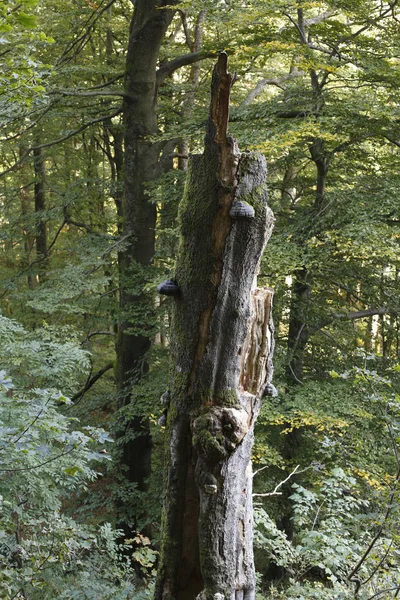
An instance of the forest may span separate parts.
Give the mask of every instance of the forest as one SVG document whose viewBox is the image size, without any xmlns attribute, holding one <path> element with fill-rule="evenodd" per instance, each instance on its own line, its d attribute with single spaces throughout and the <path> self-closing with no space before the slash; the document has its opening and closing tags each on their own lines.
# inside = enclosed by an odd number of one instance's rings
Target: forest
<svg viewBox="0 0 400 600">
<path fill-rule="evenodd" d="M 400 597 L 400 197 L 400 2 L 394 0 L 67 0 L 0 0 L 0 600 L 385 600 Z"/>
</svg>

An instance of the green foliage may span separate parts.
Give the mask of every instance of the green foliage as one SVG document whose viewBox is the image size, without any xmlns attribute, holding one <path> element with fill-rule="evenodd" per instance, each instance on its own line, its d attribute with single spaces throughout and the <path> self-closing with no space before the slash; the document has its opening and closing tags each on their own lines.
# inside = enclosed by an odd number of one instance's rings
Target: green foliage
<svg viewBox="0 0 400 600">
<path fill-rule="evenodd" d="M 87 362 L 87 352 L 82 351 L 76 343 L 60 344 L 51 341 L 51 332 L 36 332 L 36 341 L 25 340 L 29 335 L 19 323 L 1 316 L 0 331 L 3 351 L 2 362 L 16 374 L 14 382 L 5 369 L 0 372 L 0 594 L 5 600 L 30 597 L 34 600 L 51 600 L 55 598 L 129 599 L 134 594 L 136 578 L 129 558 L 129 544 L 122 549 L 119 542 L 121 532 L 113 530 L 109 523 L 96 526 L 80 522 L 74 510 L 74 498 L 78 499 L 88 491 L 100 474 L 98 469 L 110 456 L 105 447 L 112 440 L 105 430 L 89 426 L 79 427 L 78 420 L 67 416 L 61 408 L 71 401 L 54 387 L 54 382 L 69 381 L 69 387 L 74 387 L 78 364 Z M 151 569 L 155 556 L 153 550 L 145 546 L 142 551 L 138 548 L 133 560 Z M 20 367 L 19 356 L 29 361 L 30 369 Z M 35 387 L 34 380 L 44 385 L 52 381 L 53 388 Z M 50 357 L 57 364 L 56 371 L 49 362 Z"/>
<path fill-rule="evenodd" d="M 149 364 L 149 372 L 133 387 L 133 402 L 125 403 L 123 398 L 119 398 L 121 408 L 114 414 L 111 425 L 116 440 L 113 450 L 117 480 L 112 489 L 112 499 L 125 509 L 120 511 L 127 523 L 134 523 L 139 532 L 147 526 L 152 525 L 154 537 L 157 541 L 160 531 L 160 516 L 162 499 L 160 493 L 163 483 L 163 476 L 165 429 L 157 423 L 165 407 L 160 401 L 160 397 L 167 390 L 168 374 L 168 355 L 167 348 L 154 347 L 148 356 Z M 152 473 L 147 485 L 147 492 L 138 492 L 136 484 L 128 481 L 124 470 L 119 459 L 125 445 L 137 438 L 143 432 L 134 429 L 130 424 L 138 418 L 148 420 L 153 442 L 152 463 Z M 153 553 L 153 548 L 145 549 L 147 553 Z M 100 497 L 100 502 L 104 504 L 104 499 Z"/>
<path fill-rule="evenodd" d="M 49 70 L 48 66 L 44 65 L 38 56 L 37 48 L 50 44 L 54 41 L 50 36 L 46 36 L 37 26 L 37 19 L 35 11 L 39 0 L 23 0 L 19 3 L 12 0 L 5 2 L 1 0 L 0 5 L 0 60 L 1 71 L 0 80 L 0 92 L 2 97 L 0 104 L 0 121 L 3 125 L 24 107 L 30 106 L 38 95 L 42 95 L 45 90 L 43 80 Z"/>
<path fill-rule="evenodd" d="M 87 427 L 79 430 L 73 428 L 76 423 L 59 412 L 57 405 L 68 400 L 59 393 L 44 389 L 32 389 L 25 392 L 16 390 L 3 372 L 0 394 L 0 424 L 1 432 L 0 455 L 0 489 L 1 507 L 0 530 L 0 595 L 5 599 L 30 597 L 44 600 L 56 597 L 65 598 L 127 598 L 132 591 L 129 566 L 121 557 L 116 541 L 118 534 L 106 524 L 98 529 L 80 524 L 65 512 L 65 504 L 70 494 L 80 494 L 98 475 L 94 467 L 106 459 L 106 455 L 97 450 L 111 440 L 104 430 Z M 119 576 L 122 582 L 117 591 L 114 582 Z"/>
<path fill-rule="evenodd" d="M 65 337 L 69 337 L 70 341 L 60 342 L 60 329 L 56 330 L 52 327 L 37 328 L 34 332 L 29 332 L 14 320 L 9 319 L 0 314 L 0 341 L 1 345 L 0 358 L 1 363 L 18 382 L 18 387 L 33 388 L 54 387 L 57 381 L 57 386 L 70 393 L 77 386 L 77 376 L 87 374 L 89 369 L 89 359 L 88 352 L 77 345 L 73 331 L 65 329 Z"/>
<path fill-rule="evenodd" d="M 356 565 L 373 539 L 375 515 L 371 510 L 370 502 L 362 498 L 362 491 L 355 478 L 348 475 L 340 468 L 334 468 L 328 475 L 321 479 L 313 489 L 307 489 L 297 484 L 292 484 L 293 493 L 290 498 L 293 504 L 293 517 L 295 532 L 293 539 L 289 540 L 285 533 L 279 530 L 263 508 L 258 506 L 255 510 L 256 527 L 255 546 L 265 552 L 275 564 L 285 569 L 289 576 L 287 587 L 282 592 L 273 588 L 268 593 L 268 598 L 298 598 L 300 593 L 302 598 L 351 598 L 354 593 L 354 583 L 347 580 L 352 565 Z M 378 577 L 363 590 L 362 599 L 373 593 L 374 585 L 386 584 L 386 574 L 384 570 Z M 385 536 L 380 541 L 380 553 L 389 548 L 389 540 Z M 365 580 L 369 574 L 365 564 L 358 573 Z M 390 583 L 396 586 L 396 579 Z M 377 562 L 379 554 L 374 557 Z"/>
<path fill-rule="evenodd" d="M 395 588 L 399 585 L 398 536 L 393 534 L 398 515 L 397 479 L 398 475 L 397 452 L 399 425 L 399 409 L 398 380 L 396 365 L 379 372 L 375 368 L 379 363 L 379 357 L 359 352 L 360 365 L 341 374 L 333 372 L 333 383 L 319 383 L 319 389 L 311 382 L 299 389 L 289 402 L 285 398 L 286 412 L 276 415 L 271 409 L 265 413 L 273 424 L 267 441 L 277 447 L 275 426 L 292 443 L 302 441 L 294 457 L 298 465 L 314 464 L 299 471 L 292 468 L 291 482 L 299 477 L 299 482 L 282 487 L 282 463 L 269 462 L 279 467 L 280 475 L 271 470 L 260 486 L 262 491 L 273 488 L 283 496 L 270 495 L 265 505 L 257 505 L 256 512 L 259 530 L 256 535 L 257 558 L 264 571 L 266 560 L 284 570 L 287 578 L 280 583 L 265 584 L 266 598 L 297 597 L 312 598 L 316 597 L 341 598 L 352 597 L 357 580 L 361 582 L 360 598 L 369 598 L 376 589 Z M 282 508 L 289 501 L 292 529 L 290 537 L 275 524 L 282 519 Z M 263 477 L 257 474 L 257 492 Z M 281 450 L 285 449 L 284 438 L 280 443 Z M 344 418 L 346 424 L 344 428 L 340 421 Z M 265 429 L 259 437 L 265 439 Z"/>
<path fill-rule="evenodd" d="M 179 69 L 159 87 L 158 134 L 150 142 L 158 144 L 166 174 L 155 167 L 154 180 L 146 182 L 149 201 L 157 205 L 155 265 L 143 268 L 135 264 L 122 275 L 118 262 L 127 243 L 122 213 L 124 124 L 120 110 L 123 74 L 133 2 L 119 0 L 108 7 L 96 2 L 59 3 L 52 0 L 0 1 L 0 120 L 2 127 L 0 202 L 0 354 L 1 418 L 6 429 L 0 448 L 2 464 L 26 469 L 2 477 L 3 508 L 1 526 L 13 550 L 22 546 L 22 556 L 4 553 L 4 590 L 24 586 L 28 598 L 127 598 L 132 595 L 133 574 L 119 551 L 117 535 L 111 528 L 87 524 L 115 518 L 115 499 L 124 501 L 126 521 L 158 528 L 164 430 L 156 424 L 161 412 L 158 396 L 166 389 L 170 300 L 154 303 L 155 287 L 164 276 L 173 276 L 178 235 L 176 214 L 186 175 L 180 151 L 198 153 L 202 148 L 213 58 Z M 395 2 L 335 0 L 299 2 L 295 0 L 193 0 L 178 4 L 186 17 L 186 31 L 178 12 L 160 50 L 159 65 L 193 50 L 185 42 L 193 38 L 200 11 L 205 11 L 201 45 L 206 52 L 225 48 L 238 79 L 232 89 L 231 132 L 238 138 L 240 147 L 264 151 L 269 165 L 269 196 L 277 224 L 263 259 L 259 282 L 275 288 L 274 317 L 276 328 L 275 379 L 279 397 L 265 401 L 259 421 L 253 459 L 264 469 L 255 477 L 256 492 L 274 488 L 299 464 L 300 470 L 277 497 L 270 497 L 258 511 L 257 556 L 265 577 L 271 560 L 285 571 L 282 583 L 278 577 L 265 593 L 272 598 L 353 598 L 355 585 L 344 578 L 379 526 L 387 502 L 393 511 L 362 575 L 372 572 L 389 546 L 397 515 L 397 499 L 389 499 L 396 477 L 396 458 L 391 449 L 399 437 L 399 252 L 399 52 L 398 7 Z M 117 396 L 111 369 L 72 406 L 64 404 L 104 365 L 115 360 L 115 333 L 123 321 L 131 323 L 128 333 L 157 339 L 148 358 L 149 371 L 131 393 L 133 400 L 114 416 Z M 120 447 L 139 433 L 125 427 L 137 417 L 148 418 L 154 444 L 153 473 L 146 494 L 116 478 Z M 373 581 L 360 588 L 359 599 L 397 582 L 399 540 L 395 534 L 389 554 Z M 110 468 L 91 462 L 104 457 L 92 426 L 111 423 L 120 436 Z M 35 208 L 35 186 L 41 181 L 28 148 L 43 145 L 45 208 Z M 152 546 L 135 540 L 134 558 L 151 579 L 155 556 Z M 323 193 L 316 195 L 318 158 L 328 165 Z M 40 257 L 34 247 L 44 223 L 49 255 Z M 354 319 L 354 313 L 378 307 L 387 313 Z M 120 288 L 136 299 L 119 310 Z M 17 544 L 15 506 L 21 525 L 21 542 Z M 295 362 L 302 363 L 296 381 L 290 370 Z M 107 473 L 107 478 L 94 480 L 97 468 Z M 307 36 L 303 40 L 299 20 L 301 13 Z M 307 284 L 309 293 L 301 299 L 300 286 Z M 62 414 L 80 416 L 82 426 Z M 283 531 L 293 526 L 293 540 Z"/>
</svg>

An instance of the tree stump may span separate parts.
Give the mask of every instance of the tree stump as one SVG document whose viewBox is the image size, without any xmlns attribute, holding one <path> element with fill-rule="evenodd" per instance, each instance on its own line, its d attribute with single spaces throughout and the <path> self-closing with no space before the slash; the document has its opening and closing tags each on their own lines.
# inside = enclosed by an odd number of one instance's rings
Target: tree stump
<svg viewBox="0 0 400 600">
<path fill-rule="evenodd" d="M 272 291 L 255 287 L 260 258 L 273 226 L 273 215 L 267 205 L 266 164 L 263 156 L 247 152 L 241 154 L 234 139 L 227 134 L 230 90 L 233 78 L 227 71 L 227 56 L 222 52 L 213 71 L 210 112 L 203 154 L 190 157 L 185 193 L 180 208 L 180 246 L 177 259 L 175 279 L 180 293 L 173 298 L 173 321 L 171 339 L 170 403 L 168 414 L 161 552 L 155 599 L 160 600 L 250 600 L 255 597 L 255 575 L 253 557 L 253 522 L 251 453 L 254 425 L 260 408 L 262 395 L 272 376 L 273 328 L 271 316 Z"/>
</svg>

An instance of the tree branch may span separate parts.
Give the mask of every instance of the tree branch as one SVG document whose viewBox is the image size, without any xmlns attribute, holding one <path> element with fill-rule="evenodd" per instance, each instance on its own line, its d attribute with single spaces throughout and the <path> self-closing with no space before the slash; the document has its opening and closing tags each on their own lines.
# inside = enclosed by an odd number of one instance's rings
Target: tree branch
<svg viewBox="0 0 400 600">
<path fill-rule="evenodd" d="M 303 111 L 299 110 L 301 111 L 277 111 L 275 115 L 279 118 L 286 118 L 290 119 L 295 118 L 305 118 L 315 114 L 313 111 Z"/>
<path fill-rule="evenodd" d="M 390 309 L 385 307 L 379 307 L 377 308 L 372 308 L 353 312 L 345 313 L 334 313 L 323 322 L 320 324 L 313 327 L 309 328 L 308 332 L 310 337 L 321 331 L 324 328 L 331 324 L 335 319 L 346 320 L 355 320 L 365 318 L 376 315 L 398 315 L 399 311 Z"/>
<path fill-rule="evenodd" d="M 97 123 L 104 121 L 108 119 L 113 118 L 122 112 L 122 108 L 120 106 L 114 113 L 102 116 L 92 120 L 84 124 L 80 127 L 78 129 L 74 130 L 68 134 L 50 142 L 30 147 L 25 152 L 15 163 L 0 173 L 0 178 L 11 172 L 21 164 L 23 163 L 33 150 L 46 148 L 51 147 L 60 143 L 80 133 L 85 130 L 89 127 Z"/>
<path fill-rule="evenodd" d="M 123 78 L 124 77 L 124 73 L 120 73 L 120 74 L 116 76 L 112 79 L 104 83 L 93 86 L 89 88 L 77 88 L 81 91 L 88 91 L 105 88 L 119 80 Z"/>
<path fill-rule="evenodd" d="M 398 147 L 400 147 L 400 142 L 395 140 L 392 138 L 388 136 L 383 136 L 385 140 L 386 139 L 387 140 Z"/>
<path fill-rule="evenodd" d="M 50 147 L 67 140 L 68 139 L 87 129 L 89 127 L 95 124 L 116 116 L 122 112 L 121 106 L 118 110 L 111 114 L 104 115 L 88 122 L 83 125 L 77 129 L 62 137 L 52 141 L 32 147 L 29 152 L 35 149 L 45 148 Z"/>
<path fill-rule="evenodd" d="M 186 14 L 183 10 L 179 9 L 177 11 L 181 18 L 181 20 L 185 36 L 186 41 L 186 45 L 187 45 L 191 52 L 193 52 L 194 46 L 193 42 L 191 39 L 189 31 L 187 19 Z"/>
<path fill-rule="evenodd" d="M 328 10 L 312 18 L 306 19 L 304 21 L 305 25 L 308 26 L 318 24 L 324 21 L 335 14 L 333 10 Z"/>
<path fill-rule="evenodd" d="M 264 493 L 253 493 L 252 496 L 255 497 L 266 497 L 276 495 L 282 495 L 282 492 L 278 491 L 282 486 L 286 483 L 297 473 L 302 473 L 310 469 L 311 466 L 305 468 L 299 471 L 300 465 L 297 465 L 294 469 L 285 479 L 278 483 L 272 492 Z M 260 469 L 254 473 L 253 478 L 257 473 L 263 469 Z"/>
<path fill-rule="evenodd" d="M 59 94 L 62 96 L 90 97 L 105 96 L 114 96 L 132 99 L 133 96 L 127 92 L 120 90 L 111 91 L 107 90 L 101 91 L 84 91 L 62 90 L 56 90 L 48 92 L 51 94 Z"/>
<path fill-rule="evenodd" d="M 112 240 L 116 239 L 115 236 L 109 235 L 105 233 L 101 232 L 98 232 L 94 230 L 87 224 L 82 222 L 78 222 L 72 219 L 67 215 L 66 214 L 65 220 L 65 224 L 67 224 L 72 225 L 81 229 L 83 229 L 88 233 L 105 239 Z"/>
<path fill-rule="evenodd" d="M 367 301 L 357 294 L 353 288 L 351 288 L 340 282 L 334 281 L 331 282 L 334 287 L 339 288 L 344 290 L 358 301 L 365 305 L 369 304 L 368 303 Z"/>
<path fill-rule="evenodd" d="M 158 85 L 162 84 L 164 80 L 181 67 L 190 65 L 207 58 L 213 58 L 219 53 L 215 51 L 208 51 L 200 50 L 200 51 L 180 56 L 172 60 L 167 62 L 160 66 L 157 72 L 157 81 Z"/>
<path fill-rule="evenodd" d="M 341 314 L 342 313 L 336 313 L 332 315 L 336 319 L 343 319 L 354 320 L 376 315 L 397 314 L 397 311 L 391 311 L 385 307 L 380 307 L 376 308 L 372 308 L 353 312 Z"/>
<path fill-rule="evenodd" d="M 39 468 L 57 460 L 62 457 L 65 456 L 78 449 L 78 447 L 82 445 L 82 441 L 67 450 L 41 463 L 36 464 L 28 467 L 0 468 L 0 472 L 8 472 L 12 473 L 17 472 L 35 470 L 33 469 Z"/>
<path fill-rule="evenodd" d="M 114 365 L 113 362 L 108 363 L 94 375 L 88 379 L 86 383 L 82 389 L 74 395 L 71 399 L 72 402 L 75 402 L 83 396 L 102 376 L 105 373 L 109 370 L 113 369 Z"/>
<path fill-rule="evenodd" d="M 400 588 L 400 586 L 394 586 L 394 587 L 383 589 L 375 593 L 366 600 L 371 600 L 389 592 L 394 591 L 398 591 Z"/>
<path fill-rule="evenodd" d="M 0 178 L 12 171 L 25 161 L 25 160 L 29 155 L 32 149 L 32 148 L 24 152 L 24 154 L 12 165 L 0 173 Z"/>
<path fill-rule="evenodd" d="M 393 503 L 398 482 L 400 478 L 400 470 L 398 467 L 395 480 L 391 490 L 390 491 L 389 501 L 382 521 L 378 528 L 378 529 L 366 550 L 348 576 L 348 579 L 350 582 L 357 573 L 363 564 L 374 547 L 376 543 L 381 535 L 384 529 L 385 524 L 387 521 L 393 508 Z"/>
<path fill-rule="evenodd" d="M 107 330 L 103 331 L 96 331 L 88 333 L 84 341 L 86 341 L 90 339 L 90 338 L 98 335 L 115 336 L 115 333 L 111 331 Z"/>
<path fill-rule="evenodd" d="M 268 85 L 272 85 L 284 90 L 286 89 L 285 83 L 290 80 L 300 76 L 304 75 L 304 72 L 294 69 L 292 72 L 279 78 L 265 78 L 259 81 L 253 89 L 251 90 L 243 101 L 240 108 L 247 106 L 263 91 L 264 87 Z"/>
<path fill-rule="evenodd" d="M 325 331 L 324 332 L 322 327 L 319 331 L 320 333 L 332 341 L 334 345 L 338 348 L 343 352 L 346 352 L 347 350 L 345 347 L 338 343 L 334 336 Z"/>
<path fill-rule="evenodd" d="M 110 0 L 104 7 L 98 6 L 94 12 L 90 15 L 83 27 L 85 28 L 82 34 L 73 40 L 71 42 L 64 51 L 61 56 L 57 62 L 57 65 L 61 64 L 65 61 L 68 60 L 68 56 L 74 47 L 78 45 L 78 47 L 74 54 L 75 56 L 85 46 L 88 41 L 89 35 L 95 24 L 99 19 L 104 12 L 105 12 L 114 4 L 115 0 Z"/>
<path fill-rule="evenodd" d="M 51 243 L 47 249 L 47 254 L 38 258 L 30 263 L 30 265 L 15 275 L 6 286 L 4 292 L 0 296 L 0 300 L 6 295 L 10 288 L 13 283 L 20 277 L 31 269 L 35 265 L 44 261 L 48 258 L 50 251 L 55 244 L 57 239 L 66 223 L 64 219 L 54 237 Z"/>
</svg>

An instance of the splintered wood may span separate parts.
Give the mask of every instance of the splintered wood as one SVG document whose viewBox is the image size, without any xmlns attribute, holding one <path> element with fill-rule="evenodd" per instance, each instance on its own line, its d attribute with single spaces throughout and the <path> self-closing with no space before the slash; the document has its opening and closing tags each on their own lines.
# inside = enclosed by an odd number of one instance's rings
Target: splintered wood
<svg viewBox="0 0 400 600">
<path fill-rule="evenodd" d="M 242 358 L 241 371 L 239 383 L 241 388 L 245 391 L 255 395 L 261 394 L 266 378 L 269 358 L 273 341 L 271 326 L 271 314 L 273 291 L 267 288 L 257 288 L 251 292 L 251 313 L 247 337 L 242 350 Z"/>
</svg>

